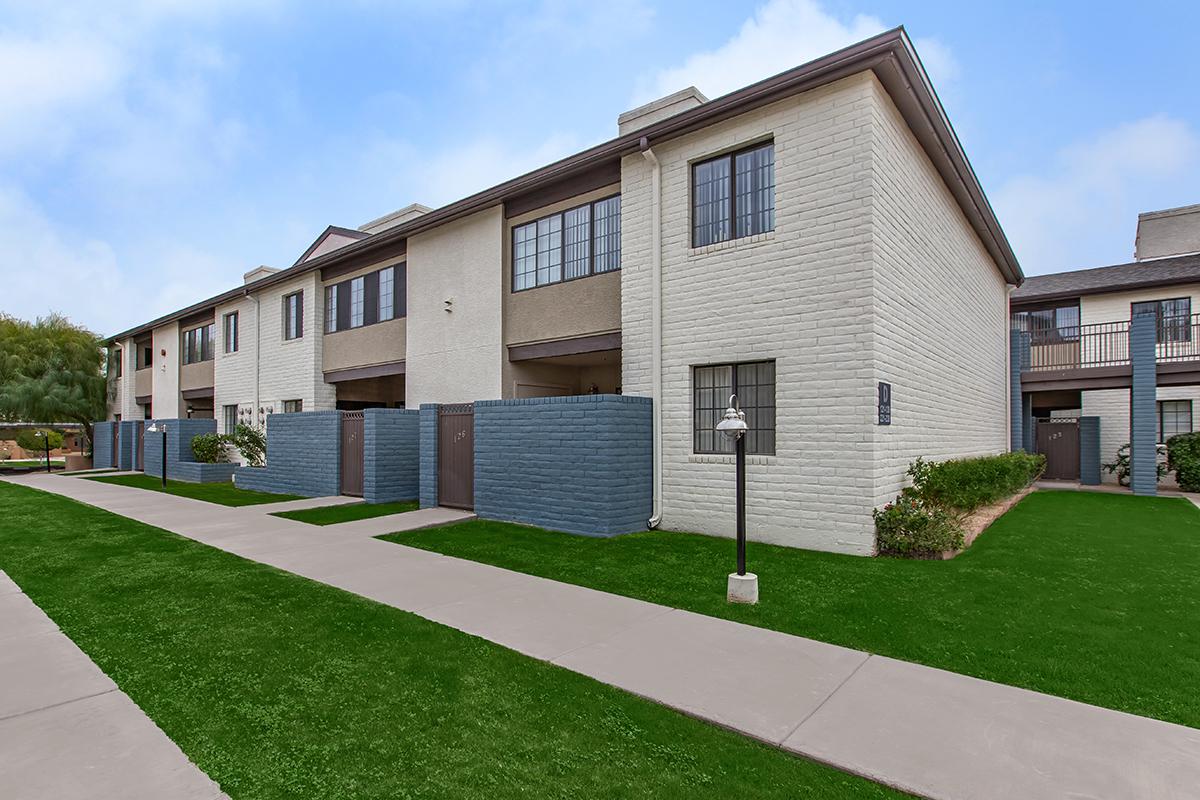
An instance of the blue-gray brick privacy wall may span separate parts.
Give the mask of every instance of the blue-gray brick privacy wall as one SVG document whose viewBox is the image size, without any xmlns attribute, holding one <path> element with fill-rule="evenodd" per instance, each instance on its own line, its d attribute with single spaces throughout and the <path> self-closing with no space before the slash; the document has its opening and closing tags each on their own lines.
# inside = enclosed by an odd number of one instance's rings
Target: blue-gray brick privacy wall
<svg viewBox="0 0 1200 800">
<path fill-rule="evenodd" d="M 191 445 L 192 439 L 198 435 L 216 432 L 216 421 L 211 419 L 160 419 L 147 422 L 147 427 L 166 425 L 167 462 L 166 467 L 167 479 L 187 482 L 202 483 L 229 482 L 236 469 L 236 465 L 228 463 L 220 464 L 208 464 L 195 461 Z M 144 437 L 144 472 L 155 477 L 162 477 L 162 432 L 147 432 Z"/>
<path fill-rule="evenodd" d="M 1157 432 L 1156 373 L 1157 317 L 1152 311 L 1133 315 L 1129 335 L 1129 345 L 1131 365 L 1130 422 L 1130 453 L 1131 485 L 1134 495 L 1155 495 L 1157 491 Z"/>
<path fill-rule="evenodd" d="M 268 415 L 266 426 L 267 446 L 266 467 L 239 467 L 234 481 L 239 488 L 312 497 L 337 496 L 340 492 L 341 411 L 314 411 L 296 413 Z"/>
<path fill-rule="evenodd" d="M 438 404 L 421 404 L 419 411 L 419 457 L 420 461 L 419 472 L 419 503 L 422 508 L 437 507 L 437 424 Z"/>
<path fill-rule="evenodd" d="M 123 421 L 119 423 L 120 428 L 119 441 L 119 468 L 123 470 L 137 470 L 137 456 L 138 432 L 143 424 L 143 420 Z"/>
<path fill-rule="evenodd" d="M 1010 333 L 1010 450 L 1015 451 L 1024 449 L 1028 450 L 1028 428 L 1021 382 L 1021 372 L 1029 362 L 1030 339 L 1026 333 L 1013 329 Z"/>
<path fill-rule="evenodd" d="M 518 522 L 585 535 L 608 536 L 646 529 L 652 509 L 652 407 L 650 398 L 615 395 L 576 396 L 475 402 L 475 512 L 480 517 Z"/>
<path fill-rule="evenodd" d="M 93 423 L 93 468 L 106 468 L 111 466 L 112 462 L 113 429 L 114 423 L 109 421 L 98 421 Z"/>
<path fill-rule="evenodd" d="M 1099 485 L 1101 481 L 1100 428 L 1100 418 L 1096 416 L 1084 416 L 1079 418 L 1080 478 L 1081 485 Z"/>
<path fill-rule="evenodd" d="M 366 409 L 364 415 L 364 500 L 369 503 L 377 503 L 417 499 L 420 488 L 420 414 L 418 410 L 385 409 Z"/>
</svg>

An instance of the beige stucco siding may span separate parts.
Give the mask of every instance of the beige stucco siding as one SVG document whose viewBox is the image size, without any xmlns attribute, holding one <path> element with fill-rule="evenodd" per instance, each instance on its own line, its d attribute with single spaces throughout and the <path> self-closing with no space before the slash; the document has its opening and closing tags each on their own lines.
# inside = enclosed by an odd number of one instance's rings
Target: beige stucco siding
<svg viewBox="0 0 1200 800">
<path fill-rule="evenodd" d="M 1200 313 L 1200 284 L 1181 284 L 1181 285 L 1086 296 L 1080 298 L 1080 312 L 1081 324 L 1085 325 L 1110 322 L 1127 321 L 1131 318 L 1131 306 L 1133 302 L 1153 301 L 1186 297 L 1191 298 L 1192 313 Z"/>
<path fill-rule="evenodd" d="M 906 468 L 917 456 L 933 460 L 999 453 L 1007 449 L 1007 284 L 954 198 L 883 88 L 872 78 L 874 175 L 872 197 L 875 271 L 872 343 L 875 351 L 874 380 L 892 384 L 892 424 L 878 426 L 874 415 L 859 422 L 874 435 L 874 503 L 889 502 L 903 485 Z"/>
<path fill-rule="evenodd" d="M 324 372 L 401 361 L 405 360 L 407 320 L 403 317 L 375 324 L 324 335 L 322 368 Z"/>
<path fill-rule="evenodd" d="M 179 418 L 182 414 L 179 380 L 181 333 L 178 323 L 170 323 L 154 329 L 152 336 L 152 345 L 154 349 L 154 371 L 152 401 L 152 415 L 158 419 Z"/>
<path fill-rule="evenodd" d="M 497 206 L 408 239 L 408 318 L 406 342 L 406 402 L 411 409 L 428 402 L 464 402 L 501 397 L 503 249 L 503 209 Z"/>
<path fill-rule="evenodd" d="M 874 364 L 872 358 L 873 237 L 870 231 L 874 129 L 871 80 L 861 74 L 653 147 L 662 165 L 663 352 L 663 527 L 723 535 L 733 535 L 734 471 L 730 457 L 693 455 L 691 367 L 698 364 L 776 359 L 777 455 L 750 457 L 747 524 L 751 539 L 817 549 L 867 554 L 875 542 L 870 514 L 874 489 L 871 465 Z M 690 162 L 772 137 L 776 146 L 776 229 L 771 233 L 697 249 L 690 248 Z M 622 166 L 622 288 L 623 388 L 626 394 L 651 394 L 651 169 L 641 155 L 626 156 Z"/>
<path fill-rule="evenodd" d="M 135 397 L 146 397 L 151 396 L 153 385 L 153 368 L 146 368 L 135 371 Z"/>
<path fill-rule="evenodd" d="M 214 387 L 214 373 L 213 360 L 181 365 L 180 370 L 180 390 L 183 391 Z"/>
</svg>

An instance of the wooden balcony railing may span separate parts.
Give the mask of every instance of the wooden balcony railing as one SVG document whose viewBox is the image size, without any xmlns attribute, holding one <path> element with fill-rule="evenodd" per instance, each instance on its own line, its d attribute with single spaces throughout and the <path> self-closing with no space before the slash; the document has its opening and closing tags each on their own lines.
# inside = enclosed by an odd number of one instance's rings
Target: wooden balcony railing
<svg viewBox="0 0 1200 800">
<path fill-rule="evenodd" d="M 1129 346 L 1130 321 L 1120 321 L 1029 332 L 1029 362 L 1024 368 L 1031 371 L 1067 370 L 1100 367 L 1125 366 L 1130 363 Z M 1156 361 L 1161 363 L 1200 360 L 1200 313 L 1186 317 L 1167 318 L 1159 321 Z"/>
</svg>

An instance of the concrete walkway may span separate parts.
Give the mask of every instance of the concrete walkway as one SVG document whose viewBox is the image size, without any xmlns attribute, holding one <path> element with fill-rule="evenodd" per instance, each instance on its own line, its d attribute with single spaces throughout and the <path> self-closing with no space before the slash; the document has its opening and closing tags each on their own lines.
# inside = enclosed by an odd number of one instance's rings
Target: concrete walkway
<svg viewBox="0 0 1200 800">
<path fill-rule="evenodd" d="M 85 480 L 32 474 L 10 480 L 73 498 L 431 619 L 596 679 L 793 752 L 922 796 L 952 800 L 997 800 L 1051 798 L 1195 798 L 1200 781 L 1200 731 L 766 630 L 354 535 L 330 537 L 317 528 L 249 511 Z M 714 577 L 714 591 L 722 591 L 723 576 Z"/>
<path fill-rule="evenodd" d="M 180 749 L 4 574 L 0 571 L 0 796 L 8 800 L 69 800 L 89 798 L 212 800 L 226 797 L 217 785 L 187 759 Z"/>
</svg>

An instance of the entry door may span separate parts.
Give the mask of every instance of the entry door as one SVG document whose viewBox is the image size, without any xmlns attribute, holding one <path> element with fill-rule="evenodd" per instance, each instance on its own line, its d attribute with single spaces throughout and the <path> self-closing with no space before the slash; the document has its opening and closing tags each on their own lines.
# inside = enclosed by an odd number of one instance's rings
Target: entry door
<svg viewBox="0 0 1200 800">
<path fill-rule="evenodd" d="M 137 434 L 135 458 L 135 470 L 144 471 L 145 430 L 146 426 L 145 422 L 141 422 L 137 428 Z"/>
<path fill-rule="evenodd" d="M 112 434 L 112 448 L 111 467 L 119 467 L 120 442 L 121 436 L 120 437 L 121 428 L 120 421 L 118 420 L 113 423 Z"/>
<path fill-rule="evenodd" d="M 341 427 L 341 494 L 362 497 L 364 481 L 364 414 L 360 411 L 355 412 L 342 412 Z"/>
<path fill-rule="evenodd" d="M 1078 480 L 1080 476 L 1079 441 L 1078 420 L 1073 418 L 1049 418 L 1037 420 L 1037 452 L 1046 456 L 1047 462 L 1044 478 L 1056 480 Z"/>
<path fill-rule="evenodd" d="M 474 504 L 474 438 L 473 405 L 469 404 L 441 405 L 438 412 L 438 505 L 473 510 Z"/>
</svg>

